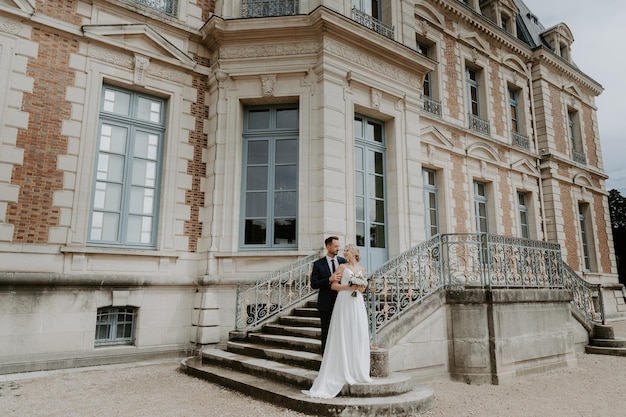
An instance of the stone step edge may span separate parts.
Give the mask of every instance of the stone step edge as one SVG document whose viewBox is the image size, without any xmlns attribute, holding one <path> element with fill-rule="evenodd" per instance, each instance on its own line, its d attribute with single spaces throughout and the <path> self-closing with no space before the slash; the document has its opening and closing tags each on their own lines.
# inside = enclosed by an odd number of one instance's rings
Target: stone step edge
<svg viewBox="0 0 626 417">
<path fill-rule="evenodd" d="M 626 348 L 622 347 L 600 347 L 591 345 L 587 345 L 585 348 L 585 353 L 590 354 L 598 354 L 618 356 L 626 356 Z"/>
<path fill-rule="evenodd" d="M 227 367 L 243 373 L 249 373 L 261 376 L 266 375 L 270 378 L 305 389 L 309 388 L 318 374 L 317 371 L 290 365 L 268 359 L 254 357 L 212 348 L 202 350 L 202 364 L 212 363 L 217 366 Z M 380 397 L 397 395 L 408 392 L 412 389 L 411 376 L 393 371 L 387 378 L 374 378 L 373 383 L 357 384 L 343 387 L 340 395 L 358 397 Z"/>
<path fill-rule="evenodd" d="M 286 364 L 298 366 L 316 371 L 318 371 L 321 363 L 321 355 L 317 353 L 296 350 L 260 344 L 242 341 L 229 341 L 226 346 L 226 350 L 232 352 L 264 359 L 269 359 Z"/>
<path fill-rule="evenodd" d="M 187 374 L 213 382 L 261 400 L 268 402 L 310 415 L 325 416 L 338 416 L 357 415 L 365 417 L 386 416 L 392 417 L 411 416 L 418 416 L 432 408 L 434 401 L 434 391 L 430 388 L 422 386 L 417 386 L 411 391 L 400 395 L 383 397 L 337 397 L 330 399 L 321 399 L 308 397 L 298 388 L 219 366 L 204 364 L 196 357 L 189 357 L 181 361 L 180 369 Z"/>
</svg>

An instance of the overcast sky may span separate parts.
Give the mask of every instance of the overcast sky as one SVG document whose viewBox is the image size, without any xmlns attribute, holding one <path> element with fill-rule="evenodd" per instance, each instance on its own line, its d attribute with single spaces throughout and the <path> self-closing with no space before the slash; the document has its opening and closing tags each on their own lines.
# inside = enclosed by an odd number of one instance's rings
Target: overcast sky
<svg viewBox="0 0 626 417">
<path fill-rule="evenodd" d="M 611 177 L 607 181 L 607 190 L 616 189 L 626 197 L 626 113 L 623 96 L 626 91 L 626 48 L 624 44 L 626 37 L 626 0 L 522 0 L 547 29 L 561 22 L 566 24 L 573 34 L 572 57 L 577 66 L 586 74 L 603 86 L 604 90 L 600 96 L 596 98 L 597 113 L 605 172 Z"/>
</svg>

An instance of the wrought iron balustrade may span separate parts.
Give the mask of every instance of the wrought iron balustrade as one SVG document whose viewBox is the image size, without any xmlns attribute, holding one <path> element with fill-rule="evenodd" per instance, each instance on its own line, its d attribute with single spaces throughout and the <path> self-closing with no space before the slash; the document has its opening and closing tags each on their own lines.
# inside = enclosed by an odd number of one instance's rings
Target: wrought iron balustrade
<svg viewBox="0 0 626 417">
<path fill-rule="evenodd" d="M 389 27 L 384 24 L 379 20 L 364 12 L 356 8 L 352 8 L 352 20 L 390 39 L 394 39 L 394 27 Z"/>
<path fill-rule="evenodd" d="M 469 119 L 469 128 L 476 131 L 489 135 L 490 133 L 490 125 L 489 121 L 483 119 L 471 113 L 468 113 Z"/>
<path fill-rule="evenodd" d="M 597 309 L 591 301 L 594 291 L 599 293 L 599 287 L 590 286 L 562 262 L 559 244 L 505 236 L 482 234 L 446 234 L 436 236 L 428 241 L 414 247 L 388 262 L 367 277 L 370 283 L 367 294 L 367 302 L 372 342 L 376 343 L 377 335 L 383 328 L 429 296 L 442 289 L 492 288 L 549 289 L 569 289 L 574 297 L 573 307 L 595 322 L 603 321 L 603 313 L 597 313 Z"/>
<path fill-rule="evenodd" d="M 605 318 L 601 288 L 600 284 L 593 284 L 589 283 L 579 276 L 566 263 L 564 266 L 565 288 L 569 290 L 573 295 L 572 306 L 589 320 L 598 323 L 605 323 Z"/>
<path fill-rule="evenodd" d="M 366 294 L 366 301 L 370 323 L 370 333 L 373 343 L 382 329 L 431 295 L 443 289 L 463 290 L 470 288 L 568 289 L 573 295 L 572 307 L 590 320 L 596 322 L 604 322 L 600 286 L 587 283 L 562 261 L 560 244 L 512 237 L 479 233 L 437 235 L 390 260 L 368 276 L 369 285 Z M 320 255 L 315 254 L 299 260 L 286 267 L 263 276 L 253 282 L 239 285 L 237 289 L 236 330 L 248 330 L 257 328 L 267 320 L 288 309 L 317 292 L 310 285 L 310 275 L 313 263 Z"/>
<path fill-rule="evenodd" d="M 271 17 L 272 16 L 286 16 L 299 14 L 299 0 L 244 0 L 242 3 L 242 17 L 245 18 Z"/>
<path fill-rule="evenodd" d="M 264 275 L 252 283 L 238 285 L 237 290 L 236 321 L 236 329 L 240 330 L 254 328 L 317 291 L 310 286 L 310 275 L 313 262 L 319 258 L 318 253 L 299 260 L 282 269 Z"/>
<path fill-rule="evenodd" d="M 528 137 L 518 132 L 511 131 L 512 143 L 513 145 L 527 150 L 530 149 L 530 141 Z"/>
<path fill-rule="evenodd" d="M 178 16 L 178 8 L 179 0 L 123 0 L 128 3 L 132 3 L 140 5 L 174 17 Z"/>
<path fill-rule="evenodd" d="M 440 101 L 435 100 L 430 97 L 423 95 L 420 97 L 422 98 L 424 102 L 423 106 L 424 110 L 435 115 L 440 116 L 442 115 L 442 106 Z"/>
<path fill-rule="evenodd" d="M 585 154 L 574 149 L 573 151 L 572 149 L 572 156 L 574 161 L 578 163 L 586 165 L 587 163 Z"/>
</svg>

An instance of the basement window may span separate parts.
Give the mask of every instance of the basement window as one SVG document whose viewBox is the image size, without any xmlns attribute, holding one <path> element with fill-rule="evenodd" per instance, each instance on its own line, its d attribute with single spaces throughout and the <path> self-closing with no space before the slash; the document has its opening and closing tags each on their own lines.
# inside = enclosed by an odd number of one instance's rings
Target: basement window
<svg viewBox="0 0 626 417">
<path fill-rule="evenodd" d="M 95 346 L 130 345 L 134 344 L 135 327 L 137 308 L 133 307 L 110 307 L 98 308 L 95 335 Z"/>
</svg>

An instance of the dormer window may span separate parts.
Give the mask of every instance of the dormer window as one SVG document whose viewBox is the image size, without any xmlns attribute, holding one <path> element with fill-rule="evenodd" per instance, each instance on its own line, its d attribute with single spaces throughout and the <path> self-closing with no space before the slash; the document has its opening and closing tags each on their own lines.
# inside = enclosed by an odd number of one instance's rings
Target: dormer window
<svg viewBox="0 0 626 417">
<path fill-rule="evenodd" d="M 572 62 L 571 51 L 571 46 L 574 40 L 571 32 L 566 24 L 561 23 L 540 34 L 544 41 L 557 56 L 559 56 L 568 62 Z"/>
</svg>

